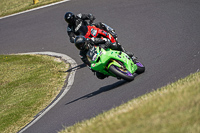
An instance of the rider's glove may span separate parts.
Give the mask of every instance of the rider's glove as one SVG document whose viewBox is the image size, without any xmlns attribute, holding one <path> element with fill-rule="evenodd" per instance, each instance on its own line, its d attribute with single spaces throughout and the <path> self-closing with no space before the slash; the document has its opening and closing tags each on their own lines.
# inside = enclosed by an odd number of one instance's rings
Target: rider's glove
<svg viewBox="0 0 200 133">
<path fill-rule="evenodd" d="M 110 42 L 111 41 L 107 38 L 104 38 L 102 39 L 106 42 Z"/>
<path fill-rule="evenodd" d="M 89 39 L 88 37 L 87 39 L 87 43 L 92 44 L 90 45 L 95 45 L 94 40 L 93 38 Z"/>
<path fill-rule="evenodd" d="M 110 47 L 111 46 L 111 42 L 106 42 L 104 46 L 104 49 L 106 49 Z"/>
<path fill-rule="evenodd" d="M 94 21 L 96 18 L 91 14 L 89 14 L 89 19 Z"/>
<path fill-rule="evenodd" d="M 96 18 L 91 14 L 89 14 L 90 25 L 91 24 L 92 24 Z"/>
<path fill-rule="evenodd" d="M 115 38 L 117 38 L 118 37 L 114 30 L 110 30 L 112 31 L 107 31 Z"/>
</svg>

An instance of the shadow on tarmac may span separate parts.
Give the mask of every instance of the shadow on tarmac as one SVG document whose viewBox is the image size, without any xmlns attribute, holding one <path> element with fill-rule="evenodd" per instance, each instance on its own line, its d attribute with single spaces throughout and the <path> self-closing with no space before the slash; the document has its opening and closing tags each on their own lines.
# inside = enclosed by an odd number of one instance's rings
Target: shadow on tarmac
<svg viewBox="0 0 200 133">
<path fill-rule="evenodd" d="M 79 100 L 83 100 L 97 95 L 107 91 L 109 91 L 116 88 L 121 86 L 127 83 L 130 83 L 124 80 L 120 80 L 122 81 L 119 81 L 113 84 L 102 87 L 98 90 L 93 92 L 81 97 L 74 100 L 65 104 L 66 105 L 68 105 L 75 102 Z"/>
<path fill-rule="evenodd" d="M 75 71 L 79 69 L 81 69 L 87 66 L 83 63 L 84 64 L 81 64 L 69 69 L 66 71 L 59 71 L 65 73 Z"/>
</svg>

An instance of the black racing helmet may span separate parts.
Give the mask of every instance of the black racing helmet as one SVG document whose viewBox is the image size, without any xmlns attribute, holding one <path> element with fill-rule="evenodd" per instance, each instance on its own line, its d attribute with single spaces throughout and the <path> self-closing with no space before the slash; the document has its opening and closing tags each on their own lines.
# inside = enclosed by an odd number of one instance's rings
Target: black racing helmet
<svg viewBox="0 0 200 133">
<path fill-rule="evenodd" d="M 77 49 L 82 50 L 86 50 L 87 49 L 87 45 L 86 38 L 83 36 L 77 36 L 75 39 L 75 47 L 76 45 Z"/>
<path fill-rule="evenodd" d="M 75 15 L 71 12 L 67 12 L 64 17 L 65 21 L 69 24 L 74 24 L 75 20 Z"/>
</svg>

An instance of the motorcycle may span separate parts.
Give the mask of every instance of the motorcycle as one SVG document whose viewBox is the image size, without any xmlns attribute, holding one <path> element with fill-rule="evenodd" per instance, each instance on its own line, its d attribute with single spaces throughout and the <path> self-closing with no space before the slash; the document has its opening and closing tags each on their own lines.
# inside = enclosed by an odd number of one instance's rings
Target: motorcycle
<svg viewBox="0 0 200 133">
<path fill-rule="evenodd" d="M 119 51 L 113 50 L 109 48 L 105 49 L 98 46 L 93 46 L 92 49 L 91 47 L 87 53 L 87 57 L 91 64 L 91 69 L 95 71 L 97 71 L 104 74 L 104 75 L 111 76 L 115 77 L 119 79 L 123 79 L 127 81 L 131 81 L 134 80 L 135 76 L 135 74 L 140 74 L 144 72 L 145 70 L 145 68 L 143 64 L 139 62 L 140 61 L 135 62 L 125 53 L 121 51 Z"/>
<path fill-rule="evenodd" d="M 85 22 L 88 24 L 85 26 L 80 26 L 82 27 L 78 29 L 80 30 L 78 31 L 80 35 L 83 35 L 84 37 L 89 39 L 94 38 L 102 38 L 100 39 L 106 38 L 110 40 L 110 42 L 114 43 L 118 43 L 117 40 L 117 38 L 113 37 L 110 33 L 106 31 L 96 27 L 95 25 L 90 22 L 91 23 Z M 108 30 L 112 30 L 112 28 L 105 24 L 104 24 L 107 28 Z"/>
<path fill-rule="evenodd" d="M 104 30 L 100 29 L 93 25 L 88 25 L 87 27 L 87 31 L 88 32 L 84 33 L 85 38 L 87 38 L 91 39 L 92 37 L 97 38 L 103 38 L 101 39 L 106 38 L 107 38 L 113 43 L 117 42 L 116 41 L 116 38 L 115 38 L 109 33 Z"/>
</svg>

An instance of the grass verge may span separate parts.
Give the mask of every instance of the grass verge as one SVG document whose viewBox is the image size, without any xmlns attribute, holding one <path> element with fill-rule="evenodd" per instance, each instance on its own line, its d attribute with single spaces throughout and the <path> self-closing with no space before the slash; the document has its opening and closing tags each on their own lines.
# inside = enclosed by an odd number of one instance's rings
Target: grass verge
<svg viewBox="0 0 200 133">
<path fill-rule="evenodd" d="M 75 124 L 74 126 L 68 127 L 64 130 L 63 130 L 58 133 L 101 133 L 134 133 L 132 132 L 141 133 L 200 133 L 200 71 L 187 77 L 151 93 L 145 95 L 140 97 L 120 106 L 109 111 L 99 115 L 97 117 Z"/>
<path fill-rule="evenodd" d="M 60 1 L 63 1 L 61 0 L 38 0 L 40 1 L 36 4 L 33 4 L 33 0 L 0 0 L 0 17 L 1 17 L 12 14 L 27 10 L 37 7 L 49 4 Z"/>
<path fill-rule="evenodd" d="M 48 56 L 34 55 L 0 55 L 0 115 L 0 132 L 3 133 L 17 132 L 19 130 L 33 119 L 33 117 L 48 105 L 49 105 L 51 101 L 55 98 L 62 88 L 66 79 L 67 73 L 64 72 L 70 67 L 63 62 L 55 60 L 56 58 Z"/>
</svg>

